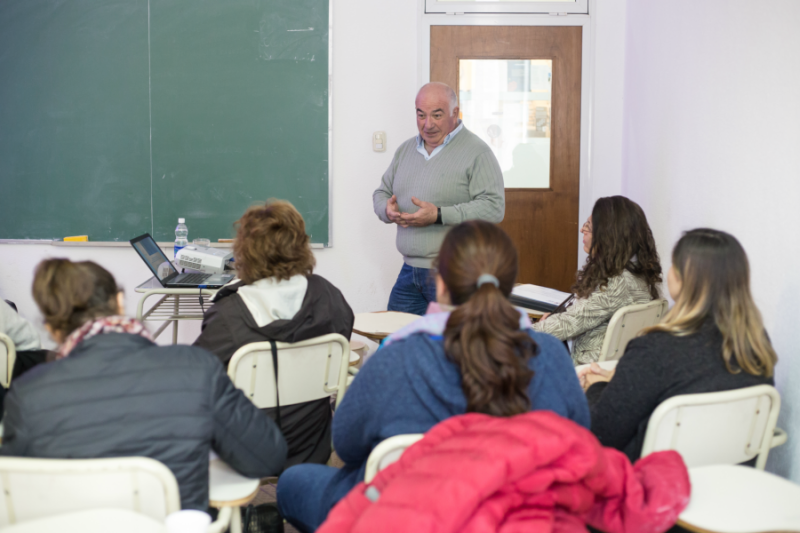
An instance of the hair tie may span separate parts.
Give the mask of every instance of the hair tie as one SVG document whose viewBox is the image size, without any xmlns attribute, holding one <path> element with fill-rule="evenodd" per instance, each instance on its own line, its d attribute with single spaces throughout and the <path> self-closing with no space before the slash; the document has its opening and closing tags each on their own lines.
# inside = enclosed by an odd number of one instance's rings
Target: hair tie
<svg viewBox="0 0 800 533">
<path fill-rule="evenodd" d="M 488 283 L 493 285 L 497 288 L 499 288 L 499 280 L 494 275 L 488 274 L 483 274 L 479 276 L 479 277 L 476 283 L 478 289 L 483 285 Z"/>
</svg>

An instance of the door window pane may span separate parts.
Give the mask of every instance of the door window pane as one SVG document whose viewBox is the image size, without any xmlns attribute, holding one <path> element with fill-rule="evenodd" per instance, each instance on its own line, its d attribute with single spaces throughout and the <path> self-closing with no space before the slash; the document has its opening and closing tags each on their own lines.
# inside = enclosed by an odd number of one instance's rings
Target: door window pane
<svg viewBox="0 0 800 533">
<path fill-rule="evenodd" d="M 550 188 L 550 159 L 552 60 L 459 60 L 459 97 L 461 117 L 465 127 L 483 139 L 492 149 L 502 169 L 506 188 Z"/>
</svg>

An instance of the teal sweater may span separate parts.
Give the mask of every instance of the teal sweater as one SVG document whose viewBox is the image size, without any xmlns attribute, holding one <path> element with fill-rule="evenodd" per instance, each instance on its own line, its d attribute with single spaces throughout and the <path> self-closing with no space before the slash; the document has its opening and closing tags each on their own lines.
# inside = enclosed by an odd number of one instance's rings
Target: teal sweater
<svg viewBox="0 0 800 533">
<path fill-rule="evenodd" d="M 410 201 L 412 196 L 441 208 L 443 225 L 436 224 L 423 227 L 397 227 L 396 244 L 406 263 L 413 267 L 430 268 L 449 227 L 470 219 L 483 219 L 497 224 L 503 220 L 505 209 L 504 185 L 501 169 L 489 146 L 465 127 L 437 154 L 427 161 L 418 151 L 416 138 L 411 138 L 399 147 L 373 196 L 374 211 L 384 223 L 391 223 L 386 214 L 386 204 L 392 195 L 396 195 L 400 212 L 415 213 L 419 208 Z"/>
</svg>

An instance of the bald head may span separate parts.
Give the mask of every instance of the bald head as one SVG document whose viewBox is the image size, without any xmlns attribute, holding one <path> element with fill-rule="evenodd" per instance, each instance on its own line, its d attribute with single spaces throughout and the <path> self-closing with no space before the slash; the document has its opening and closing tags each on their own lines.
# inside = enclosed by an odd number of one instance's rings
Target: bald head
<svg viewBox="0 0 800 533">
<path fill-rule="evenodd" d="M 415 103 L 418 129 L 429 152 L 443 143 L 447 135 L 455 129 L 458 123 L 458 102 L 456 94 L 448 85 L 438 82 L 431 82 L 423 86 L 418 92 Z"/>
<path fill-rule="evenodd" d="M 448 114 L 452 114 L 452 112 L 458 105 L 458 101 L 456 93 L 451 87 L 444 83 L 438 82 L 429 82 L 421 87 L 417 95 L 416 101 L 419 101 L 421 97 L 426 99 L 433 98 L 447 103 L 447 108 Z"/>
</svg>

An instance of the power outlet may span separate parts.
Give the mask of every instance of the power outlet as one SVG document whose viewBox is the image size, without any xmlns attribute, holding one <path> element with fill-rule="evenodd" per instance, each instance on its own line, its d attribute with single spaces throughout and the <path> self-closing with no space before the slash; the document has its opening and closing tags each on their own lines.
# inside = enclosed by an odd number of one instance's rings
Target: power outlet
<svg viewBox="0 0 800 533">
<path fill-rule="evenodd" d="M 386 133 L 382 131 L 374 132 L 372 138 L 372 143 L 373 151 L 378 152 L 384 152 L 386 149 Z"/>
</svg>

